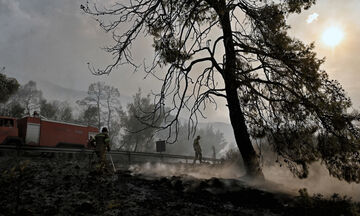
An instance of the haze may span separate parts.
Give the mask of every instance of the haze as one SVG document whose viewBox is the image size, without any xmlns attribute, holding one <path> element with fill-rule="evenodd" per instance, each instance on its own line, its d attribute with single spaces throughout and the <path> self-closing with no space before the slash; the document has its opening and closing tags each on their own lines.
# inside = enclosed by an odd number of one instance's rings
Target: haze
<svg viewBox="0 0 360 216">
<path fill-rule="evenodd" d="M 54 1 L 38 0 L 0 0 L 0 66 L 6 66 L 5 73 L 9 76 L 17 78 L 22 84 L 32 79 L 37 82 L 45 97 L 51 99 L 57 98 L 48 86 L 57 85 L 64 88 L 82 91 L 86 91 L 89 84 L 99 80 L 103 80 L 119 89 L 122 97 L 132 96 L 140 86 L 145 93 L 159 90 L 159 83 L 150 77 L 144 80 L 144 74 L 141 70 L 133 74 L 133 69 L 125 66 L 119 68 L 108 76 L 96 77 L 91 75 L 87 67 L 87 62 L 100 67 L 110 63 L 112 59 L 111 55 L 105 52 L 100 48 L 113 43 L 110 36 L 101 31 L 96 21 L 81 12 L 80 5 L 85 1 L 61 0 Z M 358 54 L 360 47 L 357 36 L 360 35 L 360 22 L 357 18 L 360 7 L 360 1 L 354 0 L 341 1 L 335 0 L 318 0 L 316 5 L 309 10 L 305 11 L 298 15 L 291 16 L 288 21 L 292 27 L 290 31 L 292 35 L 307 43 L 314 41 L 319 58 L 326 57 L 326 61 L 323 67 L 329 74 L 331 79 L 338 79 L 351 98 L 356 109 L 360 108 L 360 87 L 357 82 L 359 78 L 360 58 Z M 146 57 L 150 61 L 153 54 L 151 44 L 152 40 L 148 38 L 137 42 L 134 48 L 134 56 L 141 64 Z M 338 26 L 342 29 L 344 36 L 336 46 L 327 46 L 322 40 L 323 33 L 332 26 Z M 215 112 L 214 108 L 207 110 L 209 121 L 229 122 L 226 107 L 221 105 Z"/>
</svg>

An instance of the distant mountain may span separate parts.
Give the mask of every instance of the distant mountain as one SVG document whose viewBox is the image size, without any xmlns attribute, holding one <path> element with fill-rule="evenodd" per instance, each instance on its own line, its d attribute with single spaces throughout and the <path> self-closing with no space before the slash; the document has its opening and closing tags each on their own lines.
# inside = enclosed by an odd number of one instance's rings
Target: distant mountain
<svg viewBox="0 0 360 216">
<path fill-rule="evenodd" d="M 44 98 L 51 101 L 52 100 L 68 101 L 71 104 L 75 104 L 77 100 L 81 100 L 87 96 L 87 91 L 85 90 L 78 90 L 70 88 L 66 88 L 57 84 L 55 84 L 49 81 L 37 81 L 38 90 L 39 88 L 43 93 Z M 122 106 L 125 106 L 132 101 L 132 97 L 125 95 L 124 95 L 120 93 L 120 101 Z"/>
<path fill-rule="evenodd" d="M 69 88 L 66 88 L 57 84 L 55 84 L 49 81 L 37 81 L 37 86 L 43 93 L 44 98 L 48 100 L 54 100 L 67 101 L 70 103 L 74 103 L 78 100 L 83 98 L 87 96 L 87 92 L 85 91 L 77 90 Z"/>
</svg>

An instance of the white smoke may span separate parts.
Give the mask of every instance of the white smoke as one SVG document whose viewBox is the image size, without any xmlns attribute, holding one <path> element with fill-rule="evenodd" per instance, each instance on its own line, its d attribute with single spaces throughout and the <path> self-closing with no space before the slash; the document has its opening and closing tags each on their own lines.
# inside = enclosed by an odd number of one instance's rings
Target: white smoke
<svg viewBox="0 0 360 216">
<path fill-rule="evenodd" d="M 224 167 L 223 165 L 199 164 L 195 165 L 191 164 L 174 164 L 152 163 L 146 163 L 142 164 L 131 165 L 129 169 L 132 173 L 136 174 L 140 174 L 148 176 L 160 177 L 177 176 L 186 176 L 201 179 L 209 179 L 214 177 L 221 178 L 238 178 L 240 177 L 245 173 L 239 172 L 239 168 L 235 168 L 238 166 L 232 165 Z"/>
<path fill-rule="evenodd" d="M 324 166 L 319 163 L 315 163 L 310 166 L 309 171 L 309 176 L 305 179 L 301 179 L 294 177 L 292 173 L 285 167 L 273 166 L 267 167 L 263 169 L 264 174 L 267 180 L 278 183 L 284 187 L 288 191 L 292 193 L 297 193 L 299 189 L 303 188 L 307 188 L 308 194 L 315 194 L 319 193 L 326 196 L 329 196 L 335 193 L 345 196 L 352 197 L 353 200 L 360 201 L 360 184 L 352 183 L 348 183 L 344 181 L 341 181 L 336 178 L 330 176 L 328 170 Z"/>
<path fill-rule="evenodd" d="M 310 195 L 319 193 L 325 196 L 329 196 L 335 193 L 339 194 L 343 196 L 346 195 L 356 201 L 360 201 L 360 184 L 348 183 L 329 176 L 327 169 L 319 163 L 311 165 L 310 170 L 309 177 L 305 179 L 300 179 L 296 177 L 285 167 L 273 166 L 263 167 L 264 174 L 267 181 L 259 183 L 260 182 L 247 181 L 247 184 L 253 186 L 260 188 L 267 191 L 287 193 L 294 195 L 298 195 L 299 189 L 306 188 Z M 164 177 L 179 176 L 185 178 L 208 179 L 212 178 L 227 179 L 237 179 L 241 181 L 246 181 L 246 178 L 242 178 L 244 174 L 238 166 L 234 164 L 220 164 L 216 165 L 204 164 L 199 165 L 185 164 L 146 163 L 144 164 L 131 165 L 129 169 L 133 174 L 139 174 L 150 177 Z"/>
</svg>

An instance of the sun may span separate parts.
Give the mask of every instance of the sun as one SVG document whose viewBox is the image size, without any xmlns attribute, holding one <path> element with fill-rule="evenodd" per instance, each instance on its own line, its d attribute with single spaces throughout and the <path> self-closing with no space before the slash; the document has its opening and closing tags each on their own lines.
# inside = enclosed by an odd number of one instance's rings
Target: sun
<svg viewBox="0 0 360 216">
<path fill-rule="evenodd" d="M 339 27 L 335 26 L 331 26 L 324 31 L 322 35 L 322 40 L 324 44 L 328 46 L 333 47 L 337 46 L 342 41 L 344 37 L 344 33 L 342 29 Z"/>
</svg>

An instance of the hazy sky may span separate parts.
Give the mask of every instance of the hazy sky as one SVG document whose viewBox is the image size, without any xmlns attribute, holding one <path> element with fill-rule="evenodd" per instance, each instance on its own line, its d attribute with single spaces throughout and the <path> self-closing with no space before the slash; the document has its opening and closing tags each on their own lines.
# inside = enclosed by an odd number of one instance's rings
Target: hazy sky
<svg viewBox="0 0 360 216">
<path fill-rule="evenodd" d="M 80 4 L 86 2 L 81 0 L 58 0 L 54 1 L 42 0 L 0 0 L 0 66 L 6 66 L 6 74 L 16 78 L 23 83 L 29 80 L 50 82 L 68 88 L 86 91 L 89 84 L 100 79 L 119 88 L 120 92 L 124 95 L 133 95 L 140 86 L 144 92 L 160 89 L 158 84 L 149 79 L 143 80 L 144 75 L 141 71 L 135 74 L 128 68 L 120 68 L 109 76 L 97 77 L 90 75 L 86 63 L 91 62 L 95 65 L 105 65 L 113 59 L 110 55 L 101 50 L 101 48 L 112 43 L 111 39 L 102 31 L 94 20 L 80 10 Z M 308 43 L 314 41 L 319 58 L 326 57 L 326 62 L 322 67 L 329 73 L 331 78 L 339 80 L 352 99 L 355 108 L 360 108 L 360 86 L 358 82 L 360 78 L 359 70 L 360 66 L 360 43 L 358 42 L 360 33 L 360 19 L 358 19 L 358 11 L 360 11 L 360 0 L 318 0 L 317 5 L 299 15 L 290 16 L 289 23 L 292 27 L 290 34 Z M 332 27 L 341 30 L 339 34 L 343 34 L 343 38 L 337 46 L 333 47 L 326 45 L 322 40 L 323 32 Z M 140 59 L 153 56 L 150 39 L 139 42 L 133 46 L 135 55 Z M 211 120 L 226 121 L 227 115 L 223 108 L 211 114 Z"/>
</svg>

